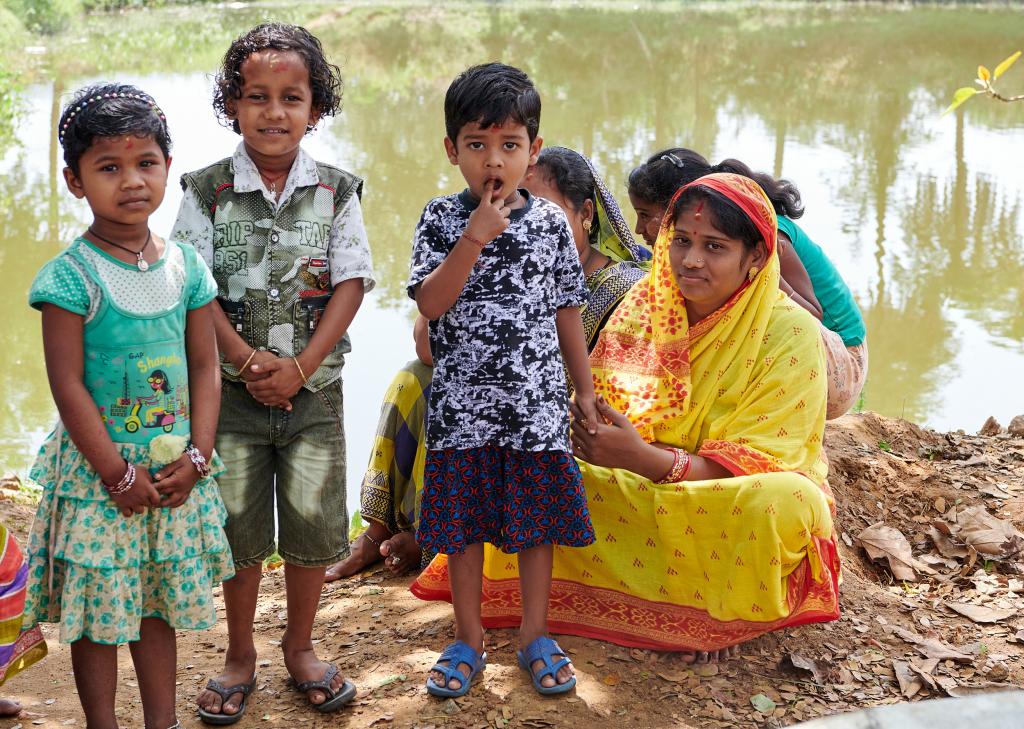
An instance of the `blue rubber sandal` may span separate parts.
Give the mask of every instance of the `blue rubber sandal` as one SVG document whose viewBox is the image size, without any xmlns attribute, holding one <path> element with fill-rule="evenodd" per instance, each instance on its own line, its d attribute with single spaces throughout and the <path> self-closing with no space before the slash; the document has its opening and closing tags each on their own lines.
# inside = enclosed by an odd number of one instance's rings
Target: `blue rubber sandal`
<svg viewBox="0 0 1024 729">
<path fill-rule="evenodd" d="M 576 683 L 575 675 L 564 683 L 558 684 L 556 674 L 563 667 L 572 664 L 567 655 L 556 642 L 547 636 L 540 636 L 529 644 L 524 651 L 517 651 L 517 656 L 520 666 L 530 674 L 534 688 L 539 694 L 550 695 L 566 693 L 575 687 Z M 555 685 L 548 687 L 543 685 L 541 681 L 545 676 L 549 676 L 555 681 Z M 530 666 L 537 661 L 541 661 L 545 664 L 536 674 Z M 559 660 L 552 662 L 554 656 L 562 656 Z"/>
<path fill-rule="evenodd" d="M 430 670 L 444 674 L 444 684 L 440 685 L 433 680 L 429 673 L 426 682 L 426 687 L 429 694 L 440 697 L 453 698 L 464 696 L 468 692 L 472 682 L 479 672 L 485 667 L 487 656 L 486 652 L 477 653 L 473 648 L 463 641 L 456 641 L 445 648 L 435 664 Z M 465 664 L 473 667 L 468 677 L 458 670 L 459 664 Z M 452 689 L 447 686 L 451 679 L 459 680 L 460 684 L 459 689 Z M 443 666 L 440 661 L 448 661 Z"/>
</svg>

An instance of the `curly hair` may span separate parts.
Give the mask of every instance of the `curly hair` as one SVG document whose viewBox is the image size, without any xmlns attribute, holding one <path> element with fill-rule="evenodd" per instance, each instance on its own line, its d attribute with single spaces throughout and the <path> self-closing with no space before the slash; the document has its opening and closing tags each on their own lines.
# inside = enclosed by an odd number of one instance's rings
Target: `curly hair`
<svg viewBox="0 0 1024 729">
<path fill-rule="evenodd" d="M 238 122 L 230 119 L 227 106 L 231 101 L 241 98 L 243 81 L 241 69 L 243 63 L 252 55 L 268 49 L 295 52 L 302 58 L 308 70 L 312 95 L 312 108 L 320 117 L 336 115 L 340 107 L 343 86 L 339 67 L 328 62 L 319 39 L 301 26 L 274 22 L 258 25 L 234 40 L 225 55 L 221 67 L 216 76 L 213 103 L 214 110 L 223 124 L 232 128 L 236 134 L 242 134 Z"/>
</svg>

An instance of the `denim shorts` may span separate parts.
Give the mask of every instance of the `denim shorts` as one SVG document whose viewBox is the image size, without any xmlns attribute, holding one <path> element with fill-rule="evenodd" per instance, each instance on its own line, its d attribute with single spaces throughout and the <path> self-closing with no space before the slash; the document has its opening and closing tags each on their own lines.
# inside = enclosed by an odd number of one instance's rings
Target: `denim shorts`
<svg viewBox="0 0 1024 729">
<path fill-rule="evenodd" d="M 237 570 L 260 564 L 275 551 L 275 502 L 277 517 L 277 551 L 286 563 L 308 567 L 329 565 L 348 555 L 348 519 L 345 494 L 346 476 L 346 452 L 342 411 L 342 387 L 340 379 L 315 392 L 302 388 L 291 400 L 293 408 L 290 412 L 260 404 L 248 392 L 243 383 L 224 380 L 216 447 L 228 470 L 216 479 L 229 515 L 225 528 Z"/>
</svg>

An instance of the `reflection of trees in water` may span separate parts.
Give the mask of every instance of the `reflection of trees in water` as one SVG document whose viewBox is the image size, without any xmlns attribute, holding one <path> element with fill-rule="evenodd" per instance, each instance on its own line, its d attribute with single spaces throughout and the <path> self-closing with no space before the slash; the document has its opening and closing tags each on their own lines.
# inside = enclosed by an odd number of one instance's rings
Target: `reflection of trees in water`
<svg viewBox="0 0 1024 729">
<path fill-rule="evenodd" d="M 49 205 L 51 180 L 47 177 L 29 177 L 31 168 L 22 155 L 0 178 L 0 220 L 5 221 L 0 237 L 0 266 L 6 294 L 0 303 L 0 318 L 4 323 L 4 360 L 7 366 L 0 368 L 0 463 L 9 468 L 21 468 L 30 457 L 26 450 L 34 428 L 46 427 L 53 418 L 53 406 L 43 364 L 39 314 L 27 306 L 27 291 L 38 269 L 63 248 L 63 241 L 50 237 L 50 212 Z M 64 230 L 69 230 L 70 219 L 64 218 Z"/>
<path fill-rule="evenodd" d="M 391 307 L 404 301 L 411 233 L 422 206 L 430 197 L 462 187 L 461 177 L 442 155 L 442 96 L 453 75 L 472 63 L 498 59 L 524 67 L 537 82 L 544 100 L 543 133 L 548 144 L 563 144 L 589 153 L 623 202 L 625 172 L 656 148 L 679 144 L 710 154 L 724 133 L 719 125 L 760 118 L 774 143 L 775 173 L 786 172 L 786 143 L 835 148 L 845 155 L 840 169 L 826 171 L 844 235 L 828 247 L 871 245 L 879 268 L 868 276 L 871 294 L 863 304 L 870 329 L 872 354 L 869 405 L 918 417 L 935 411 L 943 365 L 957 354 L 942 307 L 951 301 L 994 335 L 1015 343 L 1024 339 L 1019 201 L 999 197 L 997 182 L 969 176 L 960 141 L 956 179 L 947 186 L 905 168 L 904 154 L 924 138 L 932 117 L 948 102 L 949 80 L 996 47 L 1013 47 L 1016 12 L 917 8 L 911 13 L 882 8 L 805 6 L 793 11 L 767 6 L 661 10 L 555 9 L 493 3 L 484 5 L 327 10 L 321 5 L 172 9 L 119 16 L 115 32 L 108 17 L 89 18 L 60 53 L 48 56 L 42 75 L 70 86 L 85 76 L 214 70 L 231 37 L 269 16 L 304 23 L 321 37 L 330 57 L 341 64 L 346 81 L 345 115 L 325 133 L 354 151 L 345 164 L 368 179 L 365 208 L 380 284 L 380 300 Z M 1020 128 L 1020 115 L 997 104 L 972 105 L 967 119 L 979 128 Z M 56 202 L 44 216 L 44 188 L 17 215 L 56 228 Z M 909 202 L 896 199 L 896 188 L 911 190 Z M 9 179 L 2 180 L 4 191 L 21 189 Z M 948 51 L 933 53 L 938 36 Z M 805 189 L 822 181 L 796 180 Z M 30 281 L 34 266 L 17 275 Z"/>
</svg>

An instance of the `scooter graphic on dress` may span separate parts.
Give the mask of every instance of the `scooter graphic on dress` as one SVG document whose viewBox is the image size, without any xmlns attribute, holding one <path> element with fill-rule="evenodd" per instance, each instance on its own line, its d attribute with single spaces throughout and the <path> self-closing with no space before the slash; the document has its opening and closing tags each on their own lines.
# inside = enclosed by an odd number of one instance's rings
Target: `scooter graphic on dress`
<svg viewBox="0 0 1024 729">
<path fill-rule="evenodd" d="M 162 398 L 162 394 L 169 394 L 170 390 L 166 375 L 162 370 L 155 370 L 148 379 L 148 383 L 154 391 L 154 395 L 136 397 L 125 420 L 125 429 L 130 433 L 136 433 L 141 427 L 150 428 L 161 428 L 168 433 L 172 432 L 176 419 L 175 414 L 158 405 Z M 139 414 L 143 405 L 152 406 L 147 408 L 144 421 Z"/>
<path fill-rule="evenodd" d="M 153 397 L 137 397 L 125 421 L 125 428 L 130 434 L 138 431 L 140 427 L 151 428 L 161 428 L 168 433 L 172 432 L 176 419 L 174 414 L 158 407 L 148 409 L 145 414 L 146 420 L 142 420 L 139 415 L 142 404 L 151 405 L 159 398 Z"/>
</svg>

